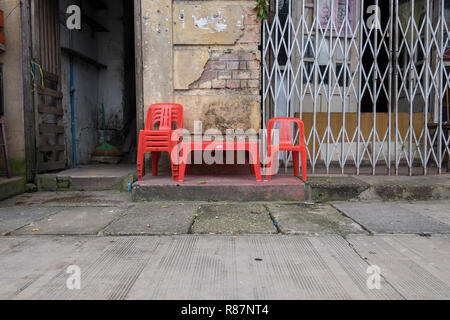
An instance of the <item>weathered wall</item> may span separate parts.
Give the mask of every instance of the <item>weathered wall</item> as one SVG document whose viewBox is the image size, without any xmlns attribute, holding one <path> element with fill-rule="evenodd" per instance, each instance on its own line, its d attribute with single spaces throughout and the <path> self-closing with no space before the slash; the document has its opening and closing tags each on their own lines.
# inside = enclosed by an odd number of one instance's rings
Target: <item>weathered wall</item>
<svg viewBox="0 0 450 320">
<path fill-rule="evenodd" d="M 3 82 L 4 92 L 4 99 L 6 123 L 7 140 L 12 169 L 14 174 L 25 175 L 25 151 L 24 128 L 23 101 L 22 55 L 21 22 L 21 14 L 19 0 L 10 0 L 8 1 L 0 1 L 0 10 L 4 10 L 5 22 L 6 52 L 0 52 L 0 61 L 3 65 L 4 83 Z"/>
<path fill-rule="evenodd" d="M 174 102 L 183 104 L 185 111 L 184 127 L 193 131 L 195 121 L 202 120 L 204 130 L 215 128 L 223 132 L 227 129 L 260 129 L 260 68 L 261 54 L 258 48 L 260 41 L 260 23 L 254 11 L 255 1 L 236 0 L 230 1 L 202 1 L 142 0 L 142 30 L 143 52 L 144 114 L 149 105 L 160 102 Z"/>
</svg>

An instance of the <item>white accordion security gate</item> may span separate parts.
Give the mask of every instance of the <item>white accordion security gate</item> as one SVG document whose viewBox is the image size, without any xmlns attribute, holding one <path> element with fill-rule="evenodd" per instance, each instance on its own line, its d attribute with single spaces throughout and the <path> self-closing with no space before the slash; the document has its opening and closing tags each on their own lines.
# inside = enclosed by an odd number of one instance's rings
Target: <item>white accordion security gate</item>
<svg viewBox="0 0 450 320">
<path fill-rule="evenodd" d="M 448 121 L 448 92 L 450 85 L 450 70 L 448 66 L 449 28 L 447 0 L 385 0 L 360 1 L 352 0 L 272 0 L 270 17 L 263 23 L 263 123 L 266 127 L 270 118 L 283 116 L 300 117 L 305 123 L 305 137 L 308 148 L 309 163 L 313 173 L 319 172 L 319 168 L 329 174 L 334 167 L 343 173 L 349 168 L 359 175 L 365 167 L 372 174 L 382 173 L 399 174 L 401 168 L 407 168 L 411 176 L 414 168 L 422 168 L 419 174 L 440 173 L 447 169 L 444 160 L 450 153 L 449 139 L 444 122 Z M 284 155 L 287 164 L 289 155 Z"/>
</svg>

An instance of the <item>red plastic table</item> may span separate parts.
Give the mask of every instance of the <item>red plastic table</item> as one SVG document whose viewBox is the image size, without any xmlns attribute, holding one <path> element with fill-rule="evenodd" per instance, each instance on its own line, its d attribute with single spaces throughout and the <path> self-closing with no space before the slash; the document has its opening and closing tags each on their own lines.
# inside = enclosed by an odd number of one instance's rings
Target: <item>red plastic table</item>
<svg viewBox="0 0 450 320">
<path fill-rule="evenodd" d="M 178 177 L 178 182 L 184 182 L 185 175 L 189 157 L 192 152 L 199 151 L 245 151 L 249 152 L 251 158 L 250 162 L 251 162 L 252 171 L 255 174 L 257 182 L 262 182 L 260 157 L 259 148 L 259 143 L 251 141 L 191 141 L 187 142 L 181 142 L 178 146 L 182 150 L 180 154 L 179 172 Z"/>
</svg>

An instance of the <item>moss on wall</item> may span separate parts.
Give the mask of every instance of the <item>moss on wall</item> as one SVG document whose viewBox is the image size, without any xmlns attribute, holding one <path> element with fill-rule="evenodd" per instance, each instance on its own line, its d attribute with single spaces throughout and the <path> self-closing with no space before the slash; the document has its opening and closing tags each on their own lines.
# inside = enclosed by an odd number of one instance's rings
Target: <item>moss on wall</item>
<svg viewBox="0 0 450 320">
<path fill-rule="evenodd" d="M 25 176 L 26 174 L 26 162 L 25 158 L 11 158 L 10 161 L 11 170 L 14 176 Z"/>
</svg>

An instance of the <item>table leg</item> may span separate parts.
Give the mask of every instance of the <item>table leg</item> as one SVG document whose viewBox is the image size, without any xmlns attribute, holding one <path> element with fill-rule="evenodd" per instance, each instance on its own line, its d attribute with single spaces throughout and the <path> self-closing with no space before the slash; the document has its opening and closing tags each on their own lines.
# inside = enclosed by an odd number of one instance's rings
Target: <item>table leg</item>
<svg viewBox="0 0 450 320">
<path fill-rule="evenodd" d="M 251 149 L 250 152 L 252 163 L 256 161 L 256 163 L 252 164 L 253 169 L 256 177 L 257 182 L 262 182 L 261 170 L 261 166 L 259 148 L 259 144 L 256 144 L 256 148 L 249 148 Z"/>
<path fill-rule="evenodd" d="M 187 163 L 188 158 L 190 154 L 190 152 L 184 151 L 182 151 L 181 158 L 181 162 L 179 165 L 179 171 L 178 182 L 184 182 L 184 180 L 188 164 Z"/>
</svg>

